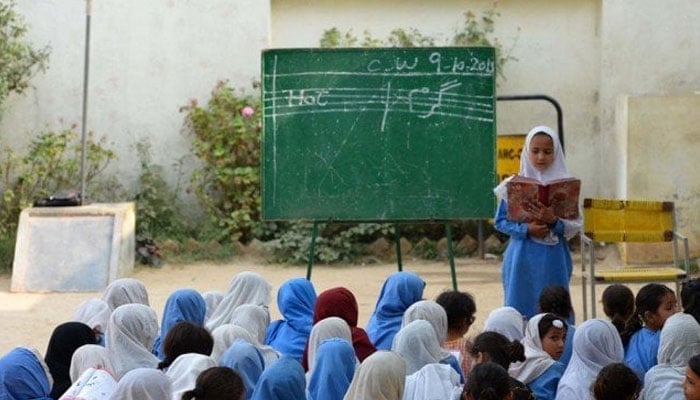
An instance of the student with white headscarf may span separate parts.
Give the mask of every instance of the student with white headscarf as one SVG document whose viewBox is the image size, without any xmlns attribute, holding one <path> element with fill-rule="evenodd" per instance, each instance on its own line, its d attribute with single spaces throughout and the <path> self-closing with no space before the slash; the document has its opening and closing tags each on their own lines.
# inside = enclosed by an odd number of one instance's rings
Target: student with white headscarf
<svg viewBox="0 0 700 400">
<path fill-rule="evenodd" d="M 494 226 L 499 231 L 511 237 L 503 257 L 502 276 L 506 306 L 512 306 L 528 319 L 538 312 L 536 306 L 539 294 L 545 286 L 554 284 L 562 286 L 568 290 L 572 269 L 572 261 L 568 241 L 581 231 L 582 219 L 565 219 L 555 216 L 551 207 L 533 205 L 533 214 L 536 219 L 531 222 L 520 222 L 508 219 L 507 184 L 512 178 L 507 178 L 493 190 L 499 199 Z M 545 183 L 571 176 L 566 168 L 563 150 L 557 134 L 548 126 L 537 126 L 530 130 L 525 139 L 525 143 L 520 158 L 520 167 L 519 176 L 535 179 Z"/>
<path fill-rule="evenodd" d="M 114 376 L 114 369 L 111 364 L 107 349 L 103 346 L 92 344 L 88 344 L 80 347 L 73 353 L 71 360 L 69 373 L 71 382 L 75 382 L 85 371 L 91 368 L 105 370 Z"/>
<path fill-rule="evenodd" d="M 159 370 L 151 368 L 136 368 L 126 373 L 118 382 L 116 391 L 111 395 L 110 400 L 171 400 L 172 392 L 172 384 L 170 380 L 164 373 Z"/>
<path fill-rule="evenodd" d="M 121 305 L 135 303 L 150 306 L 148 293 L 144 284 L 139 280 L 132 278 L 121 278 L 111 282 L 103 292 L 102 300 L 106 302 L 112 311 Z"/>
<path fill-rule="evenodd" d="M 169 367 L 165 373 L 170 378 L 172 385 L 172 400 L 181 400 L 184 393 L 195 388 L 197 378 L 201 372 L 218 365 L 211 357 L 195 353 L 186 353 L 177 357 Z"/>
<path fill-rule="evenodd" d="M 667 319 L 661 331 L 657 358 L 659 363 L 650 369 L 645 376 L 641 400 L 654 400 L 658 399 L 671 400 L 684 400 L 683 385 L 686 374 L 686 367 L 693 356 L 700 353 L 700 326 L 692 315 L 684 313 L 677 313 Z"/>
<path fill-rule="evenodd" d="M 91 298 L 79 304 L 74 313 L 73 318 L 74 321 L 81 322 L 89 326 L 95 334 L 97 340 L 97 344 L 104 346 L 104 339 L 105 333 L 112 310 L 105 301 L 97 298 Z"/>
<path fill-rule="evenodd" d="M 356 370 L 349 388 L 343 399 L 346 400 L 401 400 L 404 394 L 406 377 L 406 361 L 398 354 L 392 351 L 380 351 L 375 352 L 364 360 Z"/>
<path fill-rule="evenodd" d="M 205 323 L 210 317 L 224 298 L 224 293 L 219 291 L 209 291 L 202 293 L 202 295 L 205 301 L 206 306 Z"/>
<path fill-rule="evenodd" d="M 524 336 L 524 330 L 526 322 L 522 314 L 513 307 L 505 306 L 492 310 L 485 321 L 483 331 L 490 331 L 500 333 L 508 339 L 512 341 L 521 341 Z"/>
<path fill-rule="evenodd" d="M 231 315 L 236 308 L 244 304 L 249 304 L 269 307 L 271 296 L 271 286 L 260 274 L 248 271 L 244 271 L 236 275 L 233 279 L 226 294 L 207 321 L 206 326 L 210 332 L 219 326 L 230 322 Z M 264 342 L 264 334 L 261 343 Z"/>
<path fill-rule="evenodd" d="M 225 324 L 218 327 L 211 333 L 214 341 L 213 349 L 211 355 L 211 357 L 218 363 L 223 354 L 231 345 L 236 339 L 241 339 L 253 344 L 259 344 L 256 338 L 246 329 L 240 326 L 233 324 Z"/>
<path fill-rule="evenodd" d="M 564 338 L 566 334 L 566 325 L 563 320 L 551 314 L 537 314 L 528 321 L 522 343 L 525 349 L 525 361 L 511 364 L 509 372 L 512 377 L 528 386 L 538 400 L 554 400 L 560 379 L 566 367 L 556 360 L 564 351 Z"/>
<path fill-rule="evenodd" d="M 139 367 L 150 368 L 156 368 L 159 362 L 158 358 L 151 352 L 158 330 L 157 314 L 149 306 L 134 303 L 122 305 L 113 311 L 108 327 L 106 341 L 106 348 L 117 379 L 121 379 L 128 371 Z"/>
<path fill-rule="evenodd" d="M 450 365 L 459 376 L 460 382 L 464 382 L 464 374 L 461 367 L 460 362 L 453 354 L 443 348 L 444 343 L 447 338 L 448 326 L 447 314 L 444 308 L 439 304 L 432 300 L 421 300 L 410 306 L 404 313 L 402 321 L 402 328 L 416 320 L 424 320 L 430 323 L 434 329 L 441 349 L 440 363 Z"/>
<path fill-rule="evenodd" d="M 247 304 L 243 304 L 235 309 L 230 316 L 230 323 L 245 328 L 254 338 L 256 342 L 251 342 L 261 353 L 265 362 L 265 369 L 281 358 L 281 354 L 271 346 L 263 344 L 268 327 L 270 323 L 270 315 L 267 307 L 259 305 Z"/>
<path fill-rule="evenodd" d="M 622 362 L 624 355 L 624 349 L 619 335 L 614 325 L 608 321 L 601 319 L 589 319 L 577 327 L 573 341 L 573 351 L 571 359 L 558 385 L 556 400 L 594 400 L 593 386 L 600 371 L 609 364 Z"/>
</svg>

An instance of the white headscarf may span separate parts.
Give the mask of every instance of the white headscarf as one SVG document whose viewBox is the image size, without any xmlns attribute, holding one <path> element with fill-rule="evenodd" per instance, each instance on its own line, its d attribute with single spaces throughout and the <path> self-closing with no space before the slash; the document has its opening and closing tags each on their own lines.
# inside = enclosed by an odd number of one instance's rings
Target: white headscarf
<svg viewBox="0 0 700 400">
<path fill-rule="evenodd" d="M 106 346 L 111 364 L 114 368 L 115 376 L 119 379 L 130 370 L 141 367 L 156 368 L 160 360 L 151 353 L 158 331 L 157 315 L 151 307 L 141 304 L 126 304 L 116 308 L 111 315 L 106 335 Z"/>
<path fill-rule="evenodd" d="M 418 371 L 406 377 L 404 399 L 432 399 L 459 400 L 461 395 L 462 389 L 460 385 L 460 378 L 456 371 L 450 366 L 445 364 L 434 363 L 432 364 L 427 364 Z"/>
<path fill-rule="evenodd" d="M 499 333 L 503 335 L 511 341 L 521 341 L 524 336 L 524 330 L 526 322 L 522 314 L 514 308 L 509 306 L 504 306 L 492 310 L 485 321 L 483 331 L 490 331 Z"/>
<path fill-rule="evenodd" d="M 624 349 L 618 331 L 610 322 L 602 319 L 589 319 L 576 328 L 573 340 L 573 354 L 566 369 L 559 382 L 556 400 L 594 400 L 592 387 L 601 369 L 612 363 L 622 362 L 624 357 Z"/>
<path fill-rule="evenodd" d="M 79 322 L 81 322 L 87 325 L 91 328 L 101 333 L 105 333 L 112 310 L 105 301 L 97 298 L 92 298 L 85 301 L 78 305 L 74 313 L 73 320 Z"/>
<path fill-rule="evenodd" d="M 320 345 L 324 340 L 332 338 L 340 338 L 352 343 L 352 337 L 350 328 L 346 321 L 338 317 L 328 317 L 317 322 L 313 327 L 310 334 L 308 344 L 308 368 L 307 377 L 309 377 L 313 370 L 316 362 L 316 353 Z"/>
<path fill-rule="evenodd" d="M 519 175 L 530 178 L 536 179 L 543 182 L 547 182 L 558 179 L 566 178 L 570 176 L 566 167 L 564 154 L 558 136 L 553 129 L 547 126 L 541 125 L 531 129 L 526 136 L 524 145 L 520 157 L 520 168 Z M 554 147 L 553 158 L 552 164 L 544 171 L 540 171 L 532 165 L 529 158 L 530 144 L 535 135 L 539 133 L 543 133 L 548 135 L 552 139 Z M 513 177 L 509 177 L 499 184 L 493 191 L 498 196 L 499 201 L 506 198 L 506 183 Z"/>
<path fill-rule="evenodd" d="M 267 306 L 248 304 L 244 304 L 234 309 L 230 316 L 230 323 L 241 327 L 247 330 L 254 338 L 256 342 L 250 342 L 262 353 L 265 363 L 265 368 L 267 368 L 280 358 L 281 354 L 270 346 L 264 344 L 267 330 L 270 323 L 270 315 Z"/>
<path fill-rule="evenodd" d="M 206 327 L 210 332 L 219 326 L 230 322 L 231 315 L 235 309 L 244 304 L 250 304 L 264 306 L 269 306 L 271 295 L 271 286 L 261 275 L 247 270 L 236 275 L 233 279 L 228 290 L 223 299 L 210 316 L 206 323 Z"/>
<path fill-rule="evenodd" d="M 214 342 L 213 348 L 211 356 L 216 362 L 219 362 L 220 358 L 236 339 L 241 339 L 255 345 L 259 345 L 259 343 L 255 336 L 246 329 L 240 326 L 232 324 L 225 324 L 216 328 L 212 334 Z"/>
<path fill-rule="evenodd" d="M 111 310 L 114 310 L 121 305 L 133 303 L 141 304 L 149 306 L 150 305 L 147 291 L 144 284 L 139 280 L 131 278 L 121 278 L 111 282 L 104 291 L 102 299 L 108 304 Z"/>
<path fill-rule="evenodd" d="M 543 349 L 541 339 L 539 335 L 539 321 L 547 314 L 543 313 L 534 316 L 528 321 L 522 343 L 525 349 L 525 361 L 510 364 L 509 373 L 511 376 L 525 384 L 528 384 L 537 378 L 549 368 L 556 361 Z"/>
<path fill-rule="evenodd" d="M 356 370 L 349 388 L 343 399 L 346 400 L 401 400 L 405 389 L 406 371 L 406 362 L 401 356 L 394 352 L 378 350 L 364 360 Z"/>
<path fill-rule="evenodd" d="M 666 320 L 660 334 L 659 350 L 657 354 L 658 364 L 650 369 L 645 375 L 642 399 L 648 400 L 655 399 L 684 399 L 683 386 L 685 375 L 685 369 L 691 357 L 700 353 L 700 327 L 695 319 L 691 315 L 683 313 L 677 313 Z"/>
<path fill-rule="evenodd" d="M 440 346 L 434 329 L 430 323 L 424 320 L 415 320 L 399 330 L 393 340 L 392 350 L 402 356 L 407 361 L 407 375 L 413 374 L 419 370 L 424 366 L 431 363 L 439 363 L 444 352 Z"/>
<path fill-rule="evenodd" d="M 205 323 L 209 319 L 218 306 L 224 298 L 224 293 L 219 291 L 209 291 L 202 294 L 206 304 Z"/>
<path fill-rule="evenodd" d="M 421 319 L 429 322 L 435 330 L 439 342 L 442 345 L 447 338 L 448 324 L 446 310 L 439 304 L 432 300 L 422 300 L 413 304 L 404 312 L 402 322 L 402 327 L 415 320 Z"/>
<path fill-rule="evenodd" d="M 183 393 L 187 391 L 195 388 L 197 378 L 201 372 L 209 368 L 217 366 L 217 364 L 211 357 L 195 353 L 187 353 L 178 356 L 168 368 L 166 374 L 170 379 L 172 383 L 172 400 L 181 400 Z"/>
<path fill-rule="evenodd" d="M 159 370 L 151 368 L 136 368 L 125 374 L 119 381 L 116 390 L 110 398 L 112 400 L 170 400 L 172 393 L 172 385 L 170 380 L 164 373 Z"/>
<path fill-rule="evenodd" d="M 87 370 L 91 368 L 107 370 L 110 374 L 114 375 L 114 369 L 111 364 L 108 352 L 106 348 L 99 345 L 88 344 L 80 347 L 74 352 L 71 359 L 71 363 L 69 373 L 72 382 L 74 382 Z"/>
</svg>

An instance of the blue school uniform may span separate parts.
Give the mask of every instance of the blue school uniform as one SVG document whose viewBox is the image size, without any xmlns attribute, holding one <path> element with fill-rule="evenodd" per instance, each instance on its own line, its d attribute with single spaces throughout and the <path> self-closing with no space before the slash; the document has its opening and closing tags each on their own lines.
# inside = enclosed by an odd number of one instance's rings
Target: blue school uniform
<svg viewBox="0 0 700 400">
<path fill-rule="evenodd" d="M 641 382 L 644 382 L 644 376 L 648 370 L 657 364 L 657 355 L 660 339 L 660 331 L 652 331 L 646 327 L 642 327 L 640 330 L 633 334 L 625 350 L 624 363 L 634 371 L 640 379 Z"/>
<path fill-rule="evenodd" d="M 566 368 L 561 362 L 557 361 L 550 366 L 547 370 L 538 377 L 529 383 L 527 385 L 534 395 L 537 400 L 555 400 L 558 384 Z"/>
<path fill-rule="evenodd" d="M 51 388 L 48 375 L 36 353 L 27 348 L 21 347 L 16 347 L 0 358 L 0 399 L 21 399 L 44 400 L 53 400 L 50 396 Z"/>
<path fill-rule="evenodd" d="M 406 271 L 394 273 L 387 278 L 382 287 L 373 313 L 366 327 L 366 331 L 370 340 L 378 350 L 390 350 L 394 337 L 401 327 L 404 312 L 414 303 L 421 300 L 425 283 L 417 274 Z"/>
<path fill-rule="evenodd" d="M 294 278 L 285 282 L 279 289 L 277 299 L 278 308 L 284 319 L 272 322 L 267 329 L 265 343 L 281 353 L 288 355 L 301 362 L 306 344 L 309 338 L 313 322 L 313 314 L 317 296 L 314 287 L 310 281 L 304 278 Z"/>
<path fill-rule="evenodd" d="M 503 257 L 502 270 L 502 280 L 505 296 L 505 306 L 510 306 L 516 309 L 528 319 L 537 314 L 537 303 L 541 290 L 548 285 L 560 285 L 568 290 L 572 269 L 572 261 L 567 241 L 564 235 L 564 224 L 560 219 L 552 230 L 558 239 L 556 244 L 550 245 L 537 242 L 528 237 L 528 224 L 515 222 L 507 219 L 507 206 L 505 201 L 501 201 L 495 217 L 495 229 L 510 236 L 509 242 Z"/>
</svg>

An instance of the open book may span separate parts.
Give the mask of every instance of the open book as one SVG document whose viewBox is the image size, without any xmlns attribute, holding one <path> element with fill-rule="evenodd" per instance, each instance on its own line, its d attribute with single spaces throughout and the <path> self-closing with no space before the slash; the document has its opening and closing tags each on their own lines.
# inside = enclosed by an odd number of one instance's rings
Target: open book
<svg viewBox="0 0 700 400">
<path fill-rule="evenodd" d="M 508 219 L 519 222 L 532 222 L 532 215 L 529 211 L 530 205 L 539 202 L 546 206 L 552 206 L 555 216 L 564 219 L 577 219 L 579 215 L 579 199 L 581 180 L 576 178 L 565 178 L 544 183 L 534 179 L 515 175 L 506 185 L 507 193 Z"/>
<path fill-rule="evenodd" d="M 108 400 L 116 390 L 117 386 L 117 381 L 110 373 L 102 369 L 88 368 L 58 400 Z"/>
</svg>

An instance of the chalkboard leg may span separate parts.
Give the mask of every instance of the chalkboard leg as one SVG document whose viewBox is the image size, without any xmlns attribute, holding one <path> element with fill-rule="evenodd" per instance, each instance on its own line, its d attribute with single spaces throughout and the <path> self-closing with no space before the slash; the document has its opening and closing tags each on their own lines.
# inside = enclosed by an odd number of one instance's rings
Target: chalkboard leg
<svg viewBox="0 0 700 400">
<path fill-rule="evenodd" d="M 479 219 L 481 220 L 478 220 L 478 247 L 479 255 L 481 259 L 484 259 L 485 255 L 485 251 L 484 246 L 485 248 L 484 237 L 484 220 Z"/>
<path fill-rule="evenodd" d="M 446 223 L 445 226 L 447 242 L 447 248 L 451 273 L 453 288 L 455 291 L 458 290 L 457 280 L 455 268 L 454 258 L 454 254 L 452 240 L 452 235 L 450 223 Z"/>
<path fill-rule="evenodd" d="M 311 280 L 311 274 L 314 260 L 315 256 L 315 244 L 318 233 L 318 222 L 314 222 L 312 232 L 312 236 L 310 244 L 308 259 L 307 271 L 306 278 L 307 280 Z"/>
<path fill-rule="evenodd" d="M 395 224 L 395 228 L 394 235 L 396 246 L 397 261 L 398 271 L 402 271 L 402 258 L 401 254 L 400 233 L 400 229 L 398 224 Z"/>
</svg>

